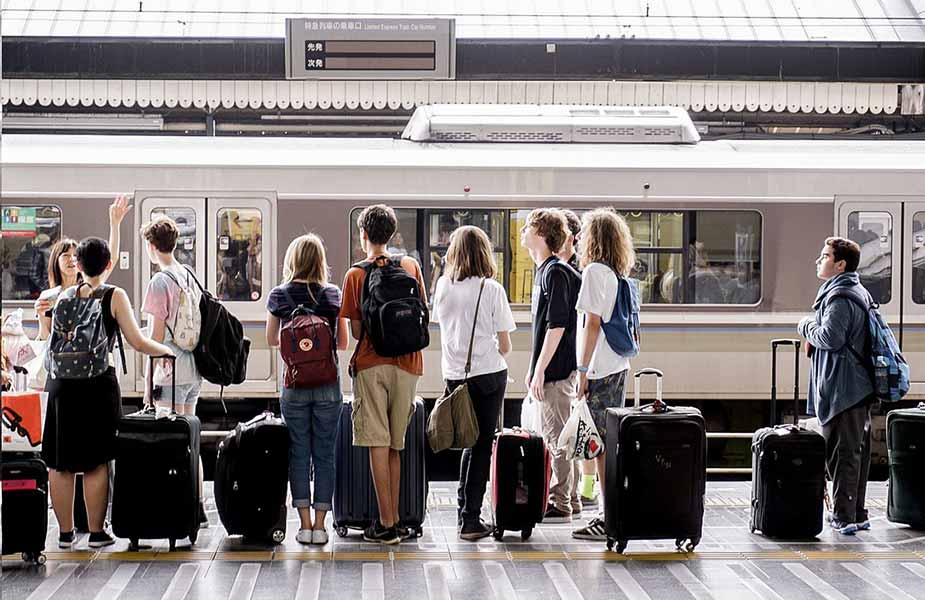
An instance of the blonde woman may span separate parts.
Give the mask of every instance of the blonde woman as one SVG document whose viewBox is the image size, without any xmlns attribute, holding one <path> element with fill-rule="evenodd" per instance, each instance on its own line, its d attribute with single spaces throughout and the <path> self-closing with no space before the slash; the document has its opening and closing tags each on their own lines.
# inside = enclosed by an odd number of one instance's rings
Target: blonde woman
<svg viewBox="0 0 925 600">
<path fill-rule="evenodd" d="M 580 263 L 582 267 L 582 281 L 577 303 L 577 310 L 586 314 L 578 338 L 579 375 L 578 396 L 586 399 L 593 419 L 602 437 L 606 436 L 605 409 L 620 407 L 624 404 L 626 379 L 630 364 L 628 358 L 619 355 L 611 348 L 601 330 L 601 324 L 610 320 L 616 304 L 620 282 L 618 277 L 628 277 L 635 262 L 635 253 L 630 231 L 625 219 L 610 208 L 600 208 L 584 215 L 580 237 Z M 573 532 L 573 537 L 580 539 L 606 540 L 603 518 L 595 517 L 584 527 Z M 605 453 L 596 458 L 603 507 L 605 481 Z"/>
<path fill-rule="evenodd" d="M 288 427 L 290 437 L 289 472 L 292 504 L 298 511 L 301 523 L 296 539 L 299 543 L 323 545 L 329 541 L 324 519 L 331 508 L 334 486 L 334 449 L 337 427 L 342 407 L 342 396 L 339 380 L 334 383 L 312 388 L 281 388 L 281 410 Z M 266 339 L 271 347 L 279 347 L 281 323 L 289 320 L 297 307 L 303 306 L 329 321 L 334 332 L 338 350 L 347 349 L 347 324 L 338 318 L 342 298 L 340 289 L 328 281 L 329 268 L 323 243 L 320 237 L 314 234 L 306 234 L 292 240 L 285 254 L 283 283 L 271 290 L 267 302 Z M 314 499 L 309 479 L 314 468 Z"/>
<path fill-rule="evenodd" d="M 507 365 L 504 357 L 511 351 L 510 332 L 516 328 L 504 287 L 494 279 L 497 271 L 489 238 L 480 228 L 464 225 L 452 233 L 446 258 L 446 272 L 438 281 L 434 295 L 432 318 L 439 323 L 441 331 L 442 371 L 448 393 L 467 380 L 480 432 L 475 446 L 463 451 L 458 488 L 458 518 L 459 534 L 462 539 L 475 540 L 491 535 L 491 528 L 480 520 L 483 499 L 489 475 L 492 442 L 507 383 Z M 466 369 L 470 339 L 472 344 L 471 366 L 467 378 Z"/>
</svg>

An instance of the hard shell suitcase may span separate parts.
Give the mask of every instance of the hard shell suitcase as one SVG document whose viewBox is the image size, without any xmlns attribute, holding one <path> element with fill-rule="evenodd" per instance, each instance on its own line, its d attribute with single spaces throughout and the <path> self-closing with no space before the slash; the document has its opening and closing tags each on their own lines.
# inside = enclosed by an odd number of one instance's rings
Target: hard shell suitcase
<svg viewBox="0 0 925 600">
<path fill-rule="evenodd" d="M 777 339 L 771 342 L 772 348 L 771 417 L 773 422 L 776 415 L 777 350 L 779 346 L 794 345 L 794 425 L 780 425 L 759 429 L 752 437 L 752 488 L 750 529 L 771 537 L 798 538 L 813 538 L 822 531 L 825 488 L 826 452 L 824 438 L 818 433 L 798 426 L 799 412 L 799 361 L 801 345 L 800 340 Z"/>
<path fill-rule="evenodd" d="M 907 524 L 917 529 L 925 529 L 925 477 L 923 477 L 923 464 L 925 464 L 925 403 L 920 403 L 917 408 L 893 410 L 887 414 L 887 444 L 889 460 L 889 478 L 887 516 L 888 521 Z"/>
<path fill-rule="evenodd" d="M 366 529 L 378 516 L 378 503 L 373 485 L 370 469 L 368 448 L 354 446 L 352 434 L 352 401 L 345 401 L 339 422 L 335 447 L 335 487 L 333 499 L 334 525 L 336 533 L 341 537 L 347 536 L 348 529 Z M 411 529 L 417 538 L 423 534 L 428 486 L 425 471 L 425 412 L 423 402 L 415 398 L 413 415 L 406 431 L 405 448 L 400 454 L 401 468 L 399 503 L 399 526 Z"/>
<path fill-rule="evenodd" d="M 548 498 L 551 472 L 551 456 L 541 436 L 518 428 L 498 431 L 493 444 L 491 463 L 492 503 L 495 539 L 501 541 L 505 531 L 520 531 L 523 541 L 529 539 L 536 524 L 542 522 Z"/>
<path fill-rule="evenodd" d="M 662 371 L 648 368 L 635 372 L 635 408 L 609 408 L 606 413 L 606 432 L 605 525 L 608 551 L 616 545 L 618 553 L 623 553 L 630 539 L 674 539 L 678 550 L 693 551 L 702 537 L 706 475 L 706 437 L 704 420 L 699 410 L 689 407 L 668 407 L 662 400 Z M 657 379 L 656 402 L 640 407 L 640 377 L 653 374 Z"/>
<path fill-rule="evenodd" d="M 241 423 L 219 443 L 214 476 L 214 494 L 219 516 L 229 535 L 242 535 L 248 539 L 281 543 L 285 540 L 287 511 L 286 503 L 289 457 L 289 431 L 283 420 L 270 412 L 266 412 L 245 423 Z"/>
<path fill-rule="evenodd" d="M 2 479 L 2 554 L 21 553 L 23 561 L 45 564 L 46 559 L 44 554 L 48 523 L 48 475 L 45 463 L 33 454 L 17 454 L 3 455 L 0 467 L 0 479 Z"/>
<path fill-rule="evenodd" d="M 177 415 L 173 405 L 170 417 L 156 419 L 153 405 L 119 419 L 118 425 L 112 515 L 112 525 L 115 536 L 130 539 L 132 549 L 139 549 L 139 539 L 168 539 L 171 551 L 175 548 L 176 540 L 187 538 L 193 545 L 198 537 L 200 496 L 198 486 L 199 471 L 200 423 L 198 417 Z M 149 369 L 147 383 L 150 394 L 154 368 L 152 363 Z M 175 367 L 172 371 L 175 379 Z"/>
</svg>

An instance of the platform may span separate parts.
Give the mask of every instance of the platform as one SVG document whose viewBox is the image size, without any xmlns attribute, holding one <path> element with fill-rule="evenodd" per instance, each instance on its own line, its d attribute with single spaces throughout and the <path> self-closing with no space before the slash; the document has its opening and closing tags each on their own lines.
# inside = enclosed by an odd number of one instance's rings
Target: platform
<svg viewBox="0 0 925 600">
<path fill-rule="evenodd" d="M 925 599 L 925 533 L 885 521 L 886 485 L 872 482 L 868 491 L 872 530 L 844 537 L 826 530 L 815 542 L 773 541 L 748 532 L 749 482 L 717 482 L 708 484 L 704 537 L 696 552 L 685 554 L 674 551 L 673 541 L 631 542 L 625 555 L 606 552 L 603 543 L 582 542 L 569 537 L 574 524 L 540 525 L 527 543 L 510 533 L 501 544 L 489 538 L 474 544 L 457 539 L 455 527 L 455 483 L 433 483 L 423 538 L 388 547 L 364 543 L 356 532 L 343 539 L 334 535 L 325 547 L 303 547 L 293 540 L 299 519 L 291 509 L 287 541 L 273 548 L 244 545 L 239 537 L 227 536 L 218 521 L 208 484 L 207 505 L 211 527 L 201 532 L 196 547 L 168 552 L 166 541 L 153 543 L 150 551 L 128 552 L 126 539 L 101 551 L 90 551 L 83 535 L 72 551 L 55 551 L 58 531 L 51 516 L 46 566 L 28 566 L 14 557 L 4 557 L 2 579 L 3 599 L 52 600 L 79 598 L 148 600 L 152 599 L 308 600 L 317 598 L 410 599 L 631 599 L 773 599 L 826 598 L 831 600 L 888 598 L 892 600 Z"/>
</svg>

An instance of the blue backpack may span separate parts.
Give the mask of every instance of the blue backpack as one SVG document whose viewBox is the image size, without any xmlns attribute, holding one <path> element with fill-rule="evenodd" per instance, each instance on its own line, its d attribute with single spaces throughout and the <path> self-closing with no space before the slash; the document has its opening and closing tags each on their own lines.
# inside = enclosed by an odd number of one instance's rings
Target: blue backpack
<svg viewBox="0 0 925 600">
<path fill-rule="evenodd" d="M 614 352 L 623 357 L 630 358 L 637 356 L 640 350 L 640 321 L 639 317 L 640 303 L 637 279 L 622 277 L 608 265 L 601 263 L 611 269 L 617 277 L 618 283 L 617 297 L 610 319 L 601 325 L 606 341 Z"/>
<path fill-rule="evenodd" d="M 879 305 L 868 298 L 862 298 L 857 291 L 847 288 L 838 288 L 830 293 L 829 297 L 843 297 L 851 300 L 864 310 L 867 316 L 867 323 L 869 334 L 869 342 L 867 347 L 869 354 L 867 360 L 862 356 L 848 343 L 847 347 L 861 364 L 867 367 L 871 375 L 875 395 L 881 402 L 895 402 L 901 400 L 910 389 L 910 368 L 901 353 L 893 333 L 879 312 Z"/>
</svg>

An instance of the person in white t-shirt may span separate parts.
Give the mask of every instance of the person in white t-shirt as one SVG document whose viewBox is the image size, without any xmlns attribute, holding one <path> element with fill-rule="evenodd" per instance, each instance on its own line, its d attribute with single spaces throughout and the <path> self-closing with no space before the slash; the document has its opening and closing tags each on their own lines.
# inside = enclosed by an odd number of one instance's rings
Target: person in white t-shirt
<svg viewBox="0 0 925 600">
<path fill-rule="evenodd" d="M 631 234 L 625 219 L 610 208 L 600 208 L 584 215 L 580 237 L 580 263 L 582 267 L 582 281 L 576 309 L 585 316 L 578 334 L 578 397 L 586 400 L 595 424 L 602 438 L 606 438 L 606 409 L 624 406 L 626 377 L 631 364 L 628 359 L 616 353 L 611 347 L 601 329 L 601 324 L 610 320 L 617 300 L 619 285 L 617 274 L 627 278 L 635 262 L 635 253 Z M 603 518 L 597 517 L 591 520 L 588 525 L 573 532 L 573 537 L 580 539 L 606 540 Z M 596 458 L 601 491 L 601 505 L 604 506 L 605 470 L 605 452 Z"/>
<path fill-rule="evenodd" d="M 176 413 L 182 415 L 195 415 L 202 379 L 197 370 L 193 353 L 179 347 L 174 341 L 174 333 L 177 327 L 181 290 L 186 293 L 188 301 L 198 308 L 201 293 L 191 274 L 174 256 L 179 236 L 178 226 L 170 217 L 158 216 L 143 225 L 140 233 L 147 245 L 146 249 L 150 262 L 159 266 L 159 271 L 152 276 L 145 291 L 141 312 L 147 315 L 148 336 L 155 341 L 165 344 L 176 358 L 173 364 L 176 371 L 176 389 L 172 389 L 171 364 L 166 362 L 159 364 L 154 370 L 152 391 L 154 398 L 148 398 L 147 385 L 145 392 L 145 403 L 153 401 L 162 406 L 171 407 L 171 395 L 174 395 Z M 208 520 L 200 500 L 200 526 L 208 527 Z M 202 466 L 200 462 L 200 499 L 202 483 Z"/>
<path fill-rule="evenodd" d="M 463 451 L 458 488 L 458 524 L 460 538 L 467 540 L 476 540 L 491 535 L 492 529 L 480 519 L 483 498 L 489 476 L 492 443 L 508 380 L 505 357 L 511 350 L 510 334 L 516 327 L 504 287 L 494 279 L 497 271 L 490 240 L 483 230 L 473 226 L 462 226 L 451 234 L 446 260 L 446 273 L 438 280 L 433 298 L 432 319 L 439 323 L 441 331 L 442 371 L 448 393 L 467 380 L 480 432 L 476 445 Z M 467 367 L 471 339 L 471 364 L 467 375 Z"/>
</svg>

